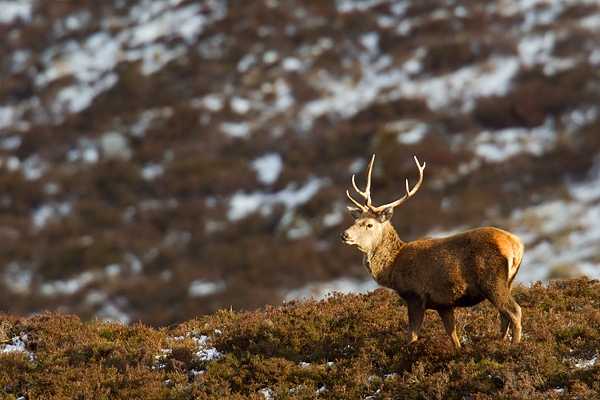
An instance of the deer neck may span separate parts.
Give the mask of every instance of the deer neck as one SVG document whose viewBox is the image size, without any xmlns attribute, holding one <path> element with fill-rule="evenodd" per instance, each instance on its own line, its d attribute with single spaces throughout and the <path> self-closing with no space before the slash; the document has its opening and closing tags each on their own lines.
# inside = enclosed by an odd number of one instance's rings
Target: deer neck
<svg viewBox="0 0 600 400">
<path fill-rule="evenodd" d="M 365 266 L 377 283 L 383 286 L 389 287 L 391 283 L 392 279 L 395 261 L 404 244 L 401 240 L 392 226 L 390 225 L 388 229 L 385 229 L 380 242 L 372 251 L 364 254 L 363 261 Z"/>
</svg>

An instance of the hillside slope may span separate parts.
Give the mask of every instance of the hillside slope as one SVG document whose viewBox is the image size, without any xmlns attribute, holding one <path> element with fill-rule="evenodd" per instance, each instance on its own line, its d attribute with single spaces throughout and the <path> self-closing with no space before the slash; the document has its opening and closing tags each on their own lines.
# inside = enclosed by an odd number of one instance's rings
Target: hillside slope
<svg viewBox="0 0 600 400">
<path fill-rule="evenodd" d="M 158 398 L 181 399 L 195 398 L 260 399 L 276 398 L 383 399 L 394 397 L 409 399 L 519 399 L 596 398 L 600 387 L 600 365 L 597 361 L 600 344 L 600 282 L 585 277 L 515 288 L 515 298 L 523 308 L 523 341 L 517 345 L 499 340 L 497 312 L 487 301 L 473 308 L 460 309 L 457 315 L 457 326 L 464 348 L 455 351 L 436 313 L 427 313 L 421 338 L 413 344 L 406 344 L 407 318 L 405 308 L 399 304 L 397 295 L 382 289 L 363 295 L 335 294 L 322 301 L 296 302 L 258 312 L 223 311 L 169 328 L 154 329 L 141 324 L 128 325 L 97 322 L 85 324 L 77 317 L 50 313 L 30 318 L 0 317 L 0 395 L 28 398 Z"/>
<path fill-rule="evenodd" d="M 130 0 L 57 2 L 0 0 L 0 275 L 0 310 L 23 316 L 59 309 L 82 317 L 164 326 L 228 307 L 250 310 L 320 291 L 316 284 L 352 285 L 358 291 L 367 277 L 356 250 L 339 244 L 339 233 L 351 223 L 344 194 L 354 173 L 362 183 L 366 162 L 374 152 L 379 156 L 373 179 L 373 201 L 384 203 L 401 195 L 405 178 L 416 179 L 412 155 L 427 163 L 424 184 L 417 196 L 397 210 L 393 221 L 404 241 L 489 224 L 520 234 L 527 247 L 518 281 L 525 282 L 583 274 L 600 278 L 600 111 L 600 9 L 597 0 L 473 1 L 344 0 L 324 1 L 276 0 Z"/>
</svg>

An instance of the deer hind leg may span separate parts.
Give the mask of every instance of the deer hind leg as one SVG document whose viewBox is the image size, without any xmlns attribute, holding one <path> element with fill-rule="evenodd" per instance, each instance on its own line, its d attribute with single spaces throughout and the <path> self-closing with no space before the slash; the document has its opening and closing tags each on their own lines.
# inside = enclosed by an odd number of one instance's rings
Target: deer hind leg
<svg viewBox="0 0 600 400">
<path fill-rule="evenodd" d="M 425 312 L 425 307 L 423 303 L 420 299 L 412 299 L 407 301 L 408 313 L 408 337 L 409 343 L 416 341 L 422 325 Z"/>
<path fill-rule="evenodd" d="M 507 338 L 509 327 L 510 322 L 510 318 L 506 315 L 500 311 L 499 315 L 500 323 L 500 327 L 501 339 L 503 340 Z"/>
<path fill-rule="evenodd" d="M 451 338 L 453 343 L 456 348 L 460 348 L 461 346 L 457 336 L 455 328 L 455 324 L 454 309 L 450 307 L 451 308 L 445 308 L 437 310 L 442 320 L 446 332 Z"/>
<path fill-rule="evenodd" d="M 513 335 L 513 340 L 512 338 L 513 343 L 519 343 L 521 338 L 521 319 L 522 315 L 521 308 L 512 298 L 509 297 L 508 306 L 511 310 L 511 314 L 509 314 L 510 321 L 510 325 Z"/>
<path fill-rule="evenodd" d="M 507 338 L 508 329 L 509 325 L 513 335 L 512 342 L 516 343 L 520 342 L 521 336 L 521 308 L 508 293 L 504 299 L 496 298 L 489 298 L 493 305 L 499 310 L 501 326 L 500 328 L 502 339 Z"/>
</svg>

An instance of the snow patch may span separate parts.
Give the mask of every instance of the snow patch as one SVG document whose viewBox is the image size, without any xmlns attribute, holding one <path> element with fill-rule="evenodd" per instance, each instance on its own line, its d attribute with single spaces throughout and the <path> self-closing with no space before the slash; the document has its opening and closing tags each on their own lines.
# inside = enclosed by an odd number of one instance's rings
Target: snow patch
<svg viewBox="0 0 600 400">
<path fill-rule="evenodd" d="M 0 106 L 0 129 L 8 127 L 12 125 L 15 121 L 17 117 L 16 115 L 16 111 L 13 107 L 9 106 Z"/>
<path fill-rule="evenodd" d="M 243 115 L 247 113 L 250 109 L 251 107 L 251 103 L 249 100 L 239 97 L 235 96 L 237 97 L 233 97 L 230 101 L 230 104 L 233 111 L 238 114 Z"/>
<path fill-rule="evenodd" d="M 544 17 L 537 17 L 537 15 L 544 15 L 553 14 L 557 16 L 563 9 L 562 0 L 527 0 L 518 2 L 506 1 L 500 2 L 500 14 L 504 16 L 516 16 L 521 14 L 525 15 L 524 30 L 529 30 L 534 26 L 530 22 L 540 20 L 549 23 L 553 21 L 548 16 Z"/>
<path fill-rule="evenodd" d="M 178 36 L 182 38 L 189 44 L 193 44 L 206 25 L 211 22 L 211 17 L 202 14 L 200 4 L 193 4 L 176 9 L 165 9 L 169 6 L 167 2 L 159 2 L 148 0 L 144 0 L 139 6 L 133 7 L 130 15 L 131 19 L 139 23 L 132 29 L 131 36 L 130 45 L 134 47 L 154 43 L 160 38 L 164 37 L 168 38 Z"/>
<path fill-rule="evenodd" d="M 279 54 L 277 51 L 273 50 L 268 50 L 270 51 L 266 51 L 263 55 L 262 60 L 265 64 L 272 64 L 278 61 L 279 59 Z"/>
<path fill-rule="evenodd" d="M 85 82 L 63 88 L 56 96 L 56 102 L 52 104 L 52 108 L 55 114 L 59 115 L 65 110 L 71 113 L 77 113 L 89 107 L 97 96 L 114 86 L 118 80 L 118 75 L 114 73 L 110 73 L 100 79 L 92 82 Z"/>
<path fill-rule="evenodd" d="M 273 206 L 277 204 L 283 204 L 287 210 L 293 209 L 309 201 L 318 191 L 322 187 L 329 184 L 329 180 L 313 178 L 308 181 L 305 185 L 297 189 L 293 183 L 284 189 L 278 192 L 271 194 L 256 191 L 250 194 L 239 192 L 233 195 L 230 200 L 230 205 L 228 213 L 228 218 L 233 221 L 240 220 L 251 214 L 260 210 L 263 215 L 269 215 Z"/>
<path fill-rule="evenodd" d="M 32 217 L 33 225 L 35 229 L 41 229 L 45 227 L 49 221 L 56 221 L 70 214 L 72 210 L 72 205 L 68 202 L 63 202 L 61 203 L 47 203 L 42 205 L 36 209 L 32 213 Z"/>
<path fill-rule="evenodd" d="M 164 174 L 165 167 L 163 165 L 159 164 L 152 163 L 148 163 L 141 171 L 141 178 L 147 181 L 151 181 Z"/>
<path fill-rule="evenodd" d="M 289 86 L 285 80 L 280 78 L 275 81 L 274 89 L 276 97 L 275 101 L 273 105 L 276 112 L 282 112 L 292 107 L 295 103 L 295 99 L 292 94 L 291 90 Z"/>
<path fill-rule="evenodd" d="M 0 24 L 10 24 L 14 22 L 19 19 L 28 23 L 31 19 L 31 15 L 33 4 L 32 0 L 25 0 L 17 1 L 11 0 L 13 1 L 0 1 Z"/>
<path fill-rule="evenodd" d="M 74 163 L 72 162 L 82 161 L 86 163 L 93 164 L 99 161 L 100 154 L 95 142 L 94 142 L 85 138 L 80 138 L 78 141 L 77 148 L 68 151 L 66 158 L 68 162 Z"/>
<path fill-rule="evenodd" d="M 289 71 L 300 71 L 304 70 L 304 66 L 303 62 L 299 59 L 295 57 L 286 57 L 282 62 L 282 66 L 284 70 Z"/>
<path fill-rule="evenodd" d="M 40 287 L 40 293 L 45 296 L 72 295 L 97 279 L 97 274 L 92 272 L 86 271 L 73 278 L 66 280 L 57 280 L 50 282 L 43 283 Z"/>
<path fill-rule="evenodd" d="M 77 113 L 89 107 L 95 97 L 113 87 L 119 79 L 117 74 L 112 72 L 118 63 L 124 61 L 142 61 L 141 72 L 147 76 L 159 70 L 170 61 L 183 56 L 188 52 L 186 46 L 179 44 L 173 47 L 157 42 L 160 38 L 182 38 L 187 45 L 193 44 L 206 27 L 225 16 L 227 9 L 226 3 L 222 1 L 212 1 L 199 4 L 192 4 L 178 8 L 180 1 L 159 2 L 148 0 L 142 0 L 132 7 L 128 19 L 124 21 L 125 28 L 113 34 L 106 31 L 94 33 L 81 43 L 71 39 L 51 47 L 43 53 L 41 63 L 46 68 L 35 77 L 35 85 L 41 88 L 62 77 L 72 75 L 76 82 L 59 90 L 55 102 L 51 103 L 55 115 L 59 116 L 64 112 Z M 66 21 L 73 29 L 77 28 L 79 20 L 70 15 Z M 0 5 L 8 2 L 2 1 Z"/>
<path fill-rule="evenodd" d="M 450 107 L 453 103 L 459 104 L 463 112 L 469 112 L 474 106 L 476 98 L 497 95 L 504 95 L 508 90 L 512 79 L 519 69 L 519 60 L 515 57 L 504 57 L 502 58 L 494 58 L 481 64 L 462 68 L 458 70 L 442 76 L 419 80 L 403 81 L 397 83 L 401 86 L 393 92 L 393 98 L 400 98 L 404 97 L 425 99 L 432 110 L 438 110 Z"/>
<path fill-rule="evenodd" d="M 387 123 L 383 128 L 388 132 L 397 134 L 397 141 L 402 144 L 411 145 L 419 143 L 425 136 L 429 129 L 428 128 L 427 124 L 416 120 L 407 119 L 405 120 L 400 120 Z"/>
<path fill-rule="evenodd" d="M 302 288 L 290 291 L 285 294 L 285 301 L 298 300 L 314 298 L 316 300 L 320 300 L 326 298 L 328 294 L 332 292 L 351 293 L 365 293 L 376 289 L 380 286 L 376 282 L 370 279 L 366 281 L 362 281 L 351 278 L 340 278 L 329 282 L 311 283 Z"/>
<path fill-rule="evenodd" d="M 388 2 L 390 0 L 335 0 L 335 4 L 338 10 L 343 13 L 348 13 L 356 10 L 359 11 L 364 11 L 377 6 L 377 5 Z"/>
<path fill-rule="evenodd" d="M 21 294 L 26 294 L 30 292 L 32 281 L 33 283 L 34 272 L 33 268 L 22 267 L 18 262 L 10 262 L 5 268 L 2 277 L 5 287 L 9 288 L 10 291 Z"/>
<path fill-rule="evenodd" d="M 122 309 L 127 309 L 127 300 L 123 297 L 118 297 L 115 301 L 111 301 L 105 302 L 101 308 L 96 312 L 96 317 L 104 322 L 116 322 L 124 324 L 128 324 L 131 323 L 131 317 Z"/>
<path fill-rule="evenodd" d="M 569 192 L 572 197 L 579 201 L 586 203 L 590 203 L 600 199 L 600 174 L 597 175 L 599 176 L 595 179 L 571 185 L 569 188 Z"/>
<path fill-rule="evenodd" d="M 374 31 L 366 33 L 360 39 L 361 44 L 365 47 L 370 56 L 377 56 L 379 53 L 379 42 L 380 36 L 378 32 Z"/>
<path fill-rule="evenodd" d="M 36 154 L 33 154 L 22 162 L 20 164 L 21 171 L 26 180 L 36 180 L 40 179 L 47 168 L 46 162 Z"/>
<path fill-rule="evenodd" d="M 575 368 L 582 369 L 588 369 L 596 365 L 597 359 L 597 355 L 596 355 L 589 360 L 581 360 L 583 359 L 578 360 L 574 363 Z"/>
<path fill-rule="evenodd" d="M 258 176 L 258 180 L 262 183 L 266 185 L 270 185 L 274 183 L 278 178 L 283 168 L 283 162 L 280 153 L 269 153 L 256 159 L 252 163 L 252 168 L 256 171 Z"/>
<path fill-rule="evenodd" d="M 163 107 L 159 108 L 148 109 L 142 112 L 137 122 L 131 125 L 130 130 L 130 134 L 135 137 L 144 137 L 148 128 L 157 120 L 161 119 L 165 120 L 169 118 L 173 115 L 173 108 L 168 106 Z M 202 101 L 200 100 L 196 102 L 200 103 L 201 105 Z M 192 106 L 194 106 L 195 102 L 192 102 Z"/>
<path fill-rule="evenodd" d="M 215 112 L 222 110 L 224 105 L 223 100 L 218 94 L 208 94 L 202 98 L 201 103 L 204 107 L 210 111 Z"/>
<path fill-rule="evenodd" d="M 209 296 L 213 294 L 221 292 L 225 290 L 225 282 L 221 281 L 215 282 L 211 282 L 203 280 L 195 280 L 190 283 L 188 290 L 188 297 L 202 297 Z"/>
<path fill-rule="evenodd" d="M 28 339 L 28 333 L 22 333 L 18 336 L 11 337 L 11 342 L 8 344 L 0 345 L 0 354 L 4 354 L 15 353 L 15 352 L 27 354 L 29 357 L 30 361 L 34 361 L 35 357 L 34 353 L 26 349 L 26 342 Z"/>
<path fill-rule="evenodd" d="M 532 35 L 523 37 L 519 43 L 517 48 L 518 50 L 520 60 L 524 63 L 525 66 L 530 67 L 538 63 L 544 63 L 549 60 L 555 45 L 555 36 L 553 32 L 547 32 L 543 35 Z"/>
<path fill-rule="evenodd" d="M 210 348 L 206 345 L 210 338 L 208 336 L 204 335 L 197 337 L 193 334 L 192 337 L 196 342 L 199 349 L 195 354 L 197 358 L 201 361 L 209 361 L 220 358 L 224 354 L 220 352 L 215 348 Z M 219 334 L 218 329 L 215 333 Z"/>
<path fill-rule="evenodd" d="M 23 139 L 19 136 L 10 136 L 0 140 L 0 149 L 9 151 L 13 151 L 17 149 L 21 146 L 22 140 Z"/>
<path fill-rule="evenodd" d="M 237 68 L 238 72 L 243 73 L 247 72 L 250 68 L 252 65 L 256 64 L 257 60 L 256 56 L 253 54 L 247 54 L 240 59 L 237 64 Z"/>
<path fill-rule="evenodd" d="M 349 118 L 377 100 L 384 90 L 389 90 L 382 100 L 388 101 L 403 98 L 425 99 L 432 110 L 438 110 L 456 106 L 465 113 L 474 109 L 476 98 L 497 95 L 503 95 L 508 91 L 512 79 L 519 69 L 519 59 L 515 57 L 494 58 L 481 64 L 465 67 L 451 73 L 437 77 L 418 79 L 412 79 L 410 75 L 419 69 L 418 65 L 402 68 L 390 68 L 393 60 L 387 55 L 382 55 L 372 62 L 361 57 L 362 77 L 355 83 L 348 76 L 337 79 L 322 71 L 314 85 L 327 94 L 316 100 L 308 102 L 300 112 L 299 117 L 301 125 L 304 129 L 309 129 L 316 118 L 326 114 L 336 114 L 343 118 Z"/>
<path fill-rule="evenodd" d="M 341 209 L 337 208 L 335 208 L 335 209 L 328 213 L 324 215 L 322 222 L 324 227 L 329 228 L 331 228 L 338 225 L 342 223 L 344 218 L 344 213 Z"/>
<path fill-rule="evenodd" d="M 554 147 L 558 139 L 558 134 L 553 120 L 548 118 L 543 125 L 531 129 L 521 128 L 508 128 L 497 131 L 484 131 L 477 136 L 473 141 L 471 146 L 476 154 L 488 162 L 497 163 L 503 162 L 516 155 L 522 153 L 529 153 L 539 157 Z"/>
<path fill-rule="evenodd" d="M 224 355 L 214 347 L 209 347 L 208 344 L 210 337 L 206 335 L 200 335 L 195 332 L 190 332 L 184 336 L 172 337 L 167 339 L 175 342 L 190 338 L 196 343 L 196 351 L 194 355 L 198 361 L 208 362 L 219 358 Z M 158 364 L 156 368 L 161 369 L 165 367 L 164 360 L 173 353 L 171 348 L 162 348 L 160 354 L 154 357 Z M 204 373 L 204 371 L 191 370 L 195 375 Z M 219 329 L 215 330 L 215 334 L 219 335 L 221 332 Z"/>
<path fill-rule="evenodd" d="M 246 122 L 235 123 L 231 122 L 224 122 L 220 124 L 220 130 L 227 136 L 231 138 L 235 138 L 248 139 L 250 136 L 251 131 L 250 128 L 250 124 Z"/>
<path fill-rule="evenodd" d="M 102 156 L 107 159 L 118 159 L 129 160 L 132 155 L 132 151 L 130 147 L 128 139 L 123 135 L 117 132 L 106 132 L 101 137 L 99 143 Z"/>
</svg>

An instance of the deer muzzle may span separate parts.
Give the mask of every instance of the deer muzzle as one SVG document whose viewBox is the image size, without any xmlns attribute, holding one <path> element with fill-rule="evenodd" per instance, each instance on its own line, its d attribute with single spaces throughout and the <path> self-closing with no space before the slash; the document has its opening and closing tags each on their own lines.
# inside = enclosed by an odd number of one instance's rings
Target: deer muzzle
<svg viewBox="0 0 600 400">
<path fill-rule="evenodd" d="M 349 245 L 353 244 L 353 240 L 351 239 L 350 234 L 346 231 L 345 231 L 341 233 L 340 238 L 342 242 Z"/>
</svg>

